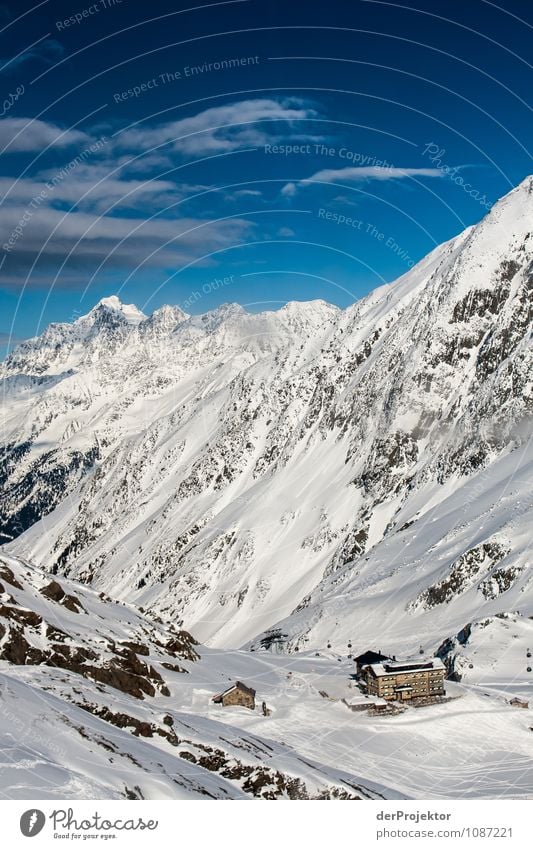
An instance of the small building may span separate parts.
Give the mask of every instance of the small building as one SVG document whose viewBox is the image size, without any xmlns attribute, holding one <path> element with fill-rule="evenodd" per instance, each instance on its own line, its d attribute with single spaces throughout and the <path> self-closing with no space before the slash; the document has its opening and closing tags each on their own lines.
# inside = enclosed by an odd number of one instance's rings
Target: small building
<svg viewBox="0 0 533 849">
<path fill-rule="evenodd" d="M 370 708 L 374 706 L 374 703 L 369 700 L 363 701 L 349 702 L 342 698 L 342 701 L 351 711 L 356 712 L 361 712 L 366 711 Z"/>
<path fill-rule="evenodd" d="M 360 675 L 364 667 L 374 663 L 379 663 L 390 660 L 390 657 L 381 653 L 381 651 L 376 652 L 371 650 L 368 650 L 355 658 L 357 673 Z"/>
<path fill-rule="evenodd" d="M 365 696 L 362 700 L 358 700 L 353 702 L 349 702 L 344 699 L 340 700 L 353 712 L 372 712 L 374 713 L 385 712 L 391 708 L 386 701 L 382 699 L 370 699 Z"/>
<path fill-rule="evenodd" d="M 224 691 L 212 697 L 212 702 L 226 706 L 236 705 L 245 707 L 251 710 L 255 710 L 255 699 L 256 691 L 238 680 L 236 683 Z"/>
<path fill-rule="evenodd" d="M 371 711 L 374 713 L 385 713 L 391 709 L 386 700 L 377 699 L 370 707 Z"/>
<path fill-rule="evenodd" d="M 528 701 L 524 699 L 517 697 L 513 697 L 509 702 L 510 705 L 517 708 L 528 709 L 529 705 Z"/>
<path fill-rule="evenodd" d="M 380 663 L 373 663 L 363 668 L 362 678 L 366 684 L 367 691 L 370 696 L 375 696 L 388 700 L 394 700 L 405 701 L 413 699 L 445 695 L 444 682 L 446 674 L 446 669 L 440 658 L 433 658 L 429 660 L 387 661 Z"/>
</svg>

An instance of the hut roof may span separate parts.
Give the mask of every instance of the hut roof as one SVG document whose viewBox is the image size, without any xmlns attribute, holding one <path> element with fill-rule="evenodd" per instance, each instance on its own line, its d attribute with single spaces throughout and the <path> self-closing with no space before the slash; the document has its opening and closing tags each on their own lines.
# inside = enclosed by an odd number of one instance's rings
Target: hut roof
<svg viewBox="0 0 533 849">
<path fill-rule="evenodd" d="M 390 660 L 389 656 L 382 654 L 380 651 L 376 652 L 372 650 L 368 650 L 355 658 L 356 663 L 360 665 L 365 664 L 365 665 L 374 663 L 378 663 L 384 660 Z"/>
<path fill-rule="evenodd" d="M 212 697 L 212 702 L 217 702 L 221 701 L 224 696 L 233 691 L 237 689 L 249 695 L 253 698 L 255 698 L 256 692 L 254 689 L 249 687 L 240 681 L 236 681 L 236 682 L 225 690 L 218 694 Z"/>
</svg>

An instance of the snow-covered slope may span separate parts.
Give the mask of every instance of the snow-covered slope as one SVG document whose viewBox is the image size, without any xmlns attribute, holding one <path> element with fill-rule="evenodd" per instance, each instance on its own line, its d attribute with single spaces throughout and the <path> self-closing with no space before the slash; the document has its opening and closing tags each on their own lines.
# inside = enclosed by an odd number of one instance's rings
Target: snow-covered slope
<svg viewBox="0 0 533 849">
<path fill-rule="evenodd" d="M 412 652 L 420 642 L 434 649 L 468 622 L 506 610 L 531 610 L 530 562 L 526 539 L 533 512 L 527 484 L 531 467 L 525 453 L 531 429 L 532 389 L 531 330 L 533 179 L 529 178 L 499 202 L 482 222 L 440 247 L 392 285 L 384 286 L 343 312 L 323 302 L 291 303 L 277 312 L 250 314 L 234 304 L 191 318 L 178 309 L 166 306 L 148 317 L 109 298 L 71 325 L 53 325 L 41 336 L 18 347 L 3 364 L 3 436 L 7 447 L 2 476 L 2 530 L 8 551 L 27 557 L 54 574 L 68 576 L 170 618 L 213 646 L 242 647 L 277 625 L 286 649 L 343 647 L 350 637 L 361 648 L 376 640 L 376 610 L 387 611 L 380 635 Z"/>
<path fill-rule="evenodd" d="M 225 715 L 209 700 L 218 691 L 226 688 L 235 667 L 256 685 L 262 699 L 265 691 L 263 665 L 250 654 L 237 664 L 220 652 L 204 658 L 204 650 L 189 634 L 66 579 L 56 581 L 29 564 L 4 555 L 0 559 L 0 794 L 1 798 L 210 798 L 214 799 L 279 798 L 377 798 L 394 792 L 370 781 L 365 785 L 353 773 L 317 763 L 316 755 L 303 757 L 292 745 L 268 738 L 268 718 L 258 711 L 259 724 L 255 732 L 239 727 L 242 713 L 251 713 L 245 708 L 230 708 Z M 283 670 L 270 672 L 269 691 L 282 691 Z"/>
<path fill-rule="evenodd" d="M 395 529 L 365 554 L 331 573 L 290 615 L 277 624 L 286 647 L 324 646 L 328 644 L 342 652 L 350 641 L 357 650 L 379 642 L 381 648 L 400 655 L 412 652 L 421 646 L 425 653 L 435 653 L 443 639 L 460 631 L 465 625 L 510 611 L 527 622 L 533 615 L 533 577 L 531 547 L 531 533 L 533 514 L 533 446 L 531 442 L 496 459 L 483 470 L 464 478 L 454 475 L 444 485 L 429 480 L 401 509 L 395 517 Z M 501 651 L 501 678 L 510 681 L 516 675 L 508 666 L 508 651 Z M 533 687 L 533 674 L 526 673 L 527 662 L 523 645 L 521 674 Z M 533 649 L 533 622 L 529 622 L 531 629 L 531 645 Z M 509 651 L 513 642 L 509 632 Z"/>
<path fill-rule="evenodd" d="M 350 710 L 350 705 L 367 701 L 353 681 L 354 661 L 331 652 L 224 651 L 200 645 L 171 625 L 64 578 L 57 579 L 13 557 L 0 555 L 0 797 L 9 798 L 283 799 L 452 798 L 532 798 L 531 711 L 512 708 L 511 696 L 530 697 L 531 686 L 522 673 L 527 646 L 533 643 L 533 621 L 514 616 L 489 619 L 453 637 L 441 648 L 442 657 L 453 661 L 460 683 L 445 682 L 448 701 L 385 715 Z M 238 679 L 257 690 L 255 710 L 213 704 L 210 698 Z M 512 664 L 502 662 L 512 638 Z"/>
</svg>

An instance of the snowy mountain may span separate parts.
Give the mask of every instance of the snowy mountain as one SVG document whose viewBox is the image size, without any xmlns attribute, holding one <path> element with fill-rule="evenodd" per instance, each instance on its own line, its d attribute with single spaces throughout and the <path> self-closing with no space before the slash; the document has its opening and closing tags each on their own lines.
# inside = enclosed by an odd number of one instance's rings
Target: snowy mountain
<svg viewBox="0 0 533 849">
<path fill-rule="evenodd" d="M 387 614 L 379 624 L 379 638 L 397 651 L 435 650 L 467 624 L 508 611 L 526 617 L 533 614 L 528 528 L 532 521 L 530 435 L 532 408 L 531 322 L 533 177 L 499 201 L 483 221 L 435 250 L 408 273 L 343 311 L 323 302 L 289 303 L 279 311 L 252 314 L 228 304 L 202 316 L 188 316 L 176 307 L 163 307 L 148 317 L 112 296 L 72 323 L 51 325 L 41 336 L 23 343 L 3 362 L 2 427 L 6 452 L 1 479 L 1 526 L 6 552 L 26 558 L 59 578 L 65 576 L 143 608 L 194 633 L 203 643 L 218 647 L 261 646 L 272 629 L 282 650 L 344 648 L 350 639 L 356 650 L 377 642 L 376 610 Z"/>
</svg>

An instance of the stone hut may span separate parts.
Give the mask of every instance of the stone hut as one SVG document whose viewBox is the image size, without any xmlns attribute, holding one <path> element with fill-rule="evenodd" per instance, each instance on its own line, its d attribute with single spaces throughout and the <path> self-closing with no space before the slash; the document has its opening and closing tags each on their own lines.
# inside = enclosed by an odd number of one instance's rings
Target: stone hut
<svg viewBox="0 0 533 849">
<path fill-rule="evenodd" d="M 251 710 L 255 710 L 255 699 L 256 691 L 238 680 L 237 682 L 224 691 L 214 696 L 211 701 L 217 704 L 222 704 L 224 707 L 233 705 L 246 707 Z"/>
<path fill-rule="evenodd" d="M 524 699 L 517 697 L 513 697 L 509 702 L 510 705 L 517 708 L 528 709 L 529 705 L 528 701 Z"/>
</svg>

